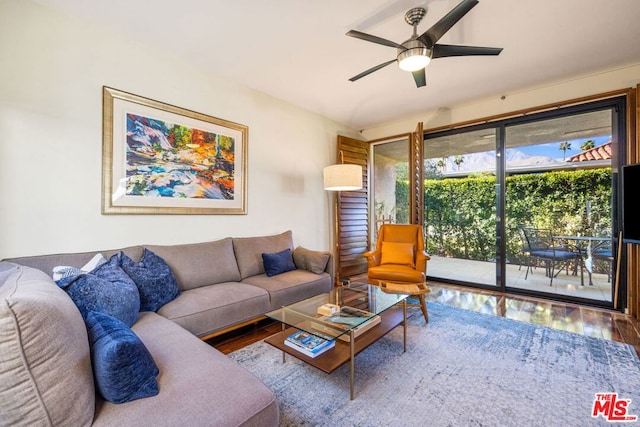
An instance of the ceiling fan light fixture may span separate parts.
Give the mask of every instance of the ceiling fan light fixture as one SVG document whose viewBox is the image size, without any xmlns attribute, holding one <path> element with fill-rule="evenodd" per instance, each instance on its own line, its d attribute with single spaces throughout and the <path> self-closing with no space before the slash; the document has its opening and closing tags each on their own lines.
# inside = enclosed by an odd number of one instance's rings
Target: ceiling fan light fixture
<svg viewBox="0 0 640 427">
<path fill-rule="evenodd" d="M 428 53 L 428 49 L 424 47 L 419 48 L 415 48 L 409 49 L 399 54 L 397 58 L 398 60 L 399 66 L 402 70 L 412 72 L 425 68 L 429 63 L 431 59 Z"/>
<path fill-rule="evenodd" d="M 400 68 L 405 71 L 413 72 L 425 68 L 431 60 L 431 52 L 422 42 L 413 38 L 403 43 L 404 50 L 398 49 L 397 60 Z"/>
</svg>

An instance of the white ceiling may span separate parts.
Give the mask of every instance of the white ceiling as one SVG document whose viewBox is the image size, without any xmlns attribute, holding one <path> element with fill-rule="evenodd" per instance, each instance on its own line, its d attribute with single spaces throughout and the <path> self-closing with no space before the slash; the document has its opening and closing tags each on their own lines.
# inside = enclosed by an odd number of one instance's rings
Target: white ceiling
<svg viewBox="0 0 640 427">
<path fill-rule="evenodd" d="M 640 0 L 482 0 L 438 42 L 505 48 L 499 56 L 438 58 L 427 67 L 427 87 L 417 88 L 411 75 L 392 64 L 355 82 L 349 82 L 349 78 L 375 65 L 395 58 L 396 49 L 345 36 L 346 31 L 353 29 L 401 43 L 410 37 L 412 28 L 404 22 L 404 13 L 412 7 L 423 6 L 428 10 L 417 31 L 422 33 L 458 4 L 459 0 L 154 0 L 34 0 L 39 3 L 126 34 L 131 39 L 156 46 L 161 51 L 192 62 L 239 83 L 359 129 L 394 121 L 416 113 L 453 105 L 478 97 L 507 94 L 517 89 L 640 62 Z"/>
</svg>

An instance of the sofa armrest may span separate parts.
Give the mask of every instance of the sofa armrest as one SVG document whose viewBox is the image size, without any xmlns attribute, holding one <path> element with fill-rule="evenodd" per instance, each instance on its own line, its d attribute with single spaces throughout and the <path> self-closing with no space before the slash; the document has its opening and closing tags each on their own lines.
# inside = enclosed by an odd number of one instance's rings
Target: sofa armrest
<svg viewBox="0 0 640 427">
<path fill-rule="evenodd" d="M 335 267 L 334 258 L 333 254 L 330 253 L 329 258 L 327 264 L 325 268 L 325 272 L 331 277 L 331 280 L 332 286 L 335 286 Z"/>
</svg>

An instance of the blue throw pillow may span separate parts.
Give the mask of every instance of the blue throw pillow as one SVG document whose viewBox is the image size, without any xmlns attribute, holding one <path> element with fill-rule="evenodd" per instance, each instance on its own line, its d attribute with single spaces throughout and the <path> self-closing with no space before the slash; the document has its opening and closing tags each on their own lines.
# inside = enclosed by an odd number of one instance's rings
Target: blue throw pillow
<svg viewBox="0 0 640 427">
<path fill-rule="evenodd" d="M 68 277 L 57 282 L 59 286 L 67 292 L 85 319 L 90 311 L 95 311 L 107 314 L 116 318 L 131 327 L 137 319 L 140 308 L 140 296 L 136 285 L 126 272 L 119 267 L 119 259 L 117 254 L 110 258 L 108 262 L 103 264 L 89 273 Z"/>
<path fill-rule="evenodd" d="M 263 253 L 262 255 L 265 272 L 267 276 L 271 277 L 285 272 L 294 270 L 296 269 L 290 249 L 285 250 L 277 253 Z"/>
<path fill-rule="evenodd" d="M 121 267 L 134 281 L 138 289 L 140 296 L 140 311 L 156 311 L 165 304 L 175 299 L 180 293 L 178 287 L 177 282 L 168 264 L 160 257 L 151 251 L 145 248 L 142 259 L 138 262 L 134 261 L 124 253 L 121 253 Z"/>
<path fill-rule="evenodd" d="M 101 395 L 107 400 L 114 403 L 122 403 L 158 394 L 158 386 L 156 378 L 159 373 L 159 369 L 148 350 L 134 332 L 122 322 L 112 317 L 102 313 L 92 311 L 88 313 L 86 320 L 89 339 L 94 377 L 97 388 Z"/>
</svg>

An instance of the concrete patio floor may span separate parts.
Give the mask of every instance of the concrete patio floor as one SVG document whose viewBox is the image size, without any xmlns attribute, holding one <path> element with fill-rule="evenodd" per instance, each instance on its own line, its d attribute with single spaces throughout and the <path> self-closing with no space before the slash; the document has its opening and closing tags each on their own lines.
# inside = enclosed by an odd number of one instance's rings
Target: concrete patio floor
<svg viewBox="0 0 640 427">
<path fill-rule="evenodd" d="M 581 285 L 581 278 L 580 269 L 578 269 L 577 275 L 567 274 L 565 270 L 561 271 L 550 286 L 550 278 L 545 275 L 545 269 L 540 267 L 531 269 L 525 280 L 526 267 L 515 264 L 506 264 L 506 287 L 550 293 L 560 295 L 608 302 L 612 301 L 612 283 L 608 282 L 608 278 L 606 274 L 593 273 L 592 278 L 592 285 L 589 285 L 589 277 L 585 269 L 584 273 L 584 285 Z M 443 257 L 432 255 L 427 264 L 427 275 L 430 280 L 444 279 L 495 286 L 496 282 L 496 263 Z"/>
</svg>

